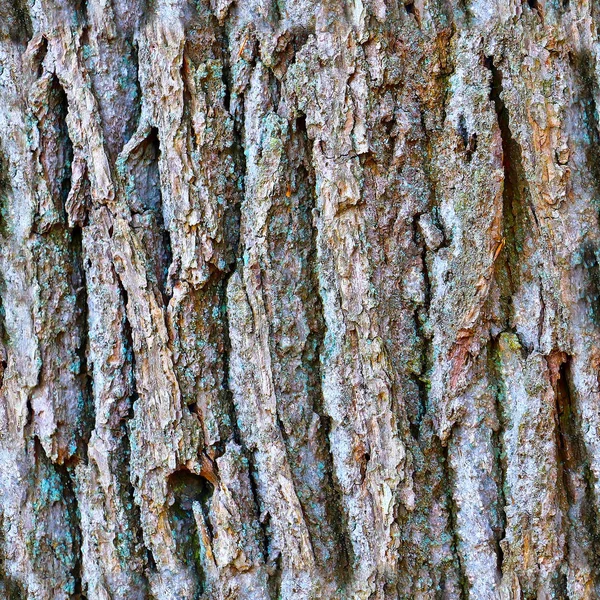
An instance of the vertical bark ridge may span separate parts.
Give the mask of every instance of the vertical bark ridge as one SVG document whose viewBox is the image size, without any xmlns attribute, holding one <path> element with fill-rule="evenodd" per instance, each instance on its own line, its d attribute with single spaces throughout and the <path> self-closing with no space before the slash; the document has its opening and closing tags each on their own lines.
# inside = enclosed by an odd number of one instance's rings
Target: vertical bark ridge
<svg viewBox="0 0 600 600">
<path fill-rule="evenodd" d="M 40 199 L 34 225 L 36 234 L 33 246 L 33 254 L 37 269 L 37 279 L 40 291 L 40 330 L 44 332 L 40 337 L 42 367 L 38 384 L 31 399 L 34 429 L 51 460 L 61 463 L 83 449 L 80 444 L 89 429 L 85 413 L 90 410 L 85 368 L 86 325 L 85 310 L 82 300 L 85 284 L 81 267 L 81 243 L 77 230 L 68 227 L 65 205 L 71 185 L 71 164 L 73 160 L 73 147 L 67 131 L 67 98 L 56 76 L 47 76 L 46 99 L 42 111 L 37 114 L 40 137 L 39 156 L 44 176 L 39 194 Z M 59 365 L 67 366 L 61 378 L 56 379 L 51 375 Z M 70 323 L 69 329 L 64 327 L 64 323 Z"/>
<path fill-rule="evenodd" d="M 139 539 L 140 523 L 130 483 L 130 456 L 128 424 L 136 397 L 131 333 L 125 312 L 127 300 L 110 261 L 108 250 L 106 225 L 96 211 L 91 211 L 84 236 L 86 276 L 89 283 L 88 304 L 90 335 L 88 362 L 94 383 L 95 425 L 88 445 L 88 464 L 79 466 L 76 472 L 79 491 L 79 500 L 83 515 L 83 580 L 88 596 L 110 594 L 116 598 L 145 598 L 147 585 L 144 569 L 143 547 Z M 107 334 L 113 341 L 112 345 L 106 343 Z"/>
<path fill-rule="evenodd" d="M 303 196 L 301 206 L 305 223 L 305 252 L 304 257 L 306 261 L 306 314 L 309 320 L 310 331 L 307 337 L 302 350 L 301 362 L 307 377 L 307 395 L 311 399 L 313 414 L 318 416 L 318 426 L 317 442 L 312 449 L 318 464 L 306 465 L 304 469 L 318 469 L 324 496 L 321 500 L 325 514 L 323 518 L 331 528 L 331 540 L 326 540 L 331 547 L 324 550 L 327 558 L 335 567 L 335 577 L 339 586 L 348 580 L 348 567 L 350 563 L 348 531 L 341 504 L 342 499 L 339 484 L 335 478 L 333 468 L 333 454 L 329 437 L 331 426 L 330 419 L 325 412 L 322 383 L 322 357 L 325 333 L 325 324 L 322 299 L 319 292 L 317 260 L 318 256 L 317 239 L 318 232 L 314 225 L 316 200 L 315 189 L 315 175 L 312 165 L 312 147 L 306 129 L 306 117 L 301 115 L 295 120 L 295 131 L 303 147 L 303 164 L 293 169 L 298 171 L 297 187 L 302 189 Z M 299 448 L 305 444 L 299 435 L 295 443 Z M 319 526 L 322 519 L 317 519 L 312 528 Z M 313 495 L 309 491 L 308 497 L 312 502 Z M 292 151 L 292 157 L 296 154 Z"/>
<path fill-rule="evenodd" d="M 402 573 L 399 588 L 401 598 L 409 598 L 415 593 L 431 593 L 439 589 L 450 598 L 459 598 L 463 593 L 463 584 L 453 525 L 453 509 L 447 455 L 435 433 L 432 420 L 431 375 L 435 348 L 432 342 L 432 266 L 437 251 L 449 243 L 439 221 L 438 185 L 434 165 L 434 146 L 436 133 L 443 123 L 447 98 L 448 80 L 453 71 L 452 55 L 447 44 L 436 46 L 438 78 L 423 90 L 422 103 L 418 108 L 415 133 L 406 136 L 410 144 L 405 150 L 407 165 L 403 169 L 410 185 L 414 177 L 413 168 L 419 174 L 427 203 L 419 206 L 413 220 L 412 238 L 417 235 L 418 268 L 422 271 L 422 289 L 411 298 L 414 314 L 414 327 L 417 334 L 415 364 L 411 367 L 410 382 L 417 378 L 417 390 L 412 386 L 404 386 L 410 429 L 419 436 L 410 448 L 413 459 L 413 487 L 420 492 L 415 495 L 415 507 L 413 511 L 401 511 L 400 523 L 410 542 L 402 544 L 399 566 Z M 406 351 L 402 336 L 398 336 L 393 354 L 400 359 Z M 452 30 L 446 29 L 438 34 L 440 40 L 451 41 Z M 414 145 L 420 152 L 406 151 Z M 421 156 L 420 160 L 414 161 L 415 156 Z M 401 137 L 396 144 L 403 144 Z M 431 108 L 436 112 L 429 115 Z"/>
<path fill-rule="evenodd" d="M 257 489 L 264 518 L 269 515 L 271 527 L 268 560 L 275 571 L 279 553 L 282 561 L 282 586 L 304 596 L 310 592 L 310 582 L 292 582 L 289 577 L 302 562 L 315 560 L 313 556 L 314 549 L 302 505 L 293 484 L 294 460 L 308 460 L 315 463 L 310 449 L 303 459 L 290 456 L 288 442 L 296 436 L 291 427 L 306 427 L 305 419 L 314 420 L 318 415 L 304 417 L 301 412 L 294 416 L 286 406 L 286 394 L 294 394 L 294 383 L 283 380 L 283 391 L 278 377 L 276 357 L 284 352 L 296 354 L 296 365 L 303 346 L 296 341 L 296 333 L 291 327 L 293 320 L 281 334 L 280 348 L 268 346 L 272 330 L 277 339 L 277 324 L 286 322 L 278 315 L 280 308 L 269 306 L 267 293 L 270 287 L 280 283 L 273 279 L 268 269 L 270 260 L 286 263 L 287 258 L 298 260 L 286 250 L 285 238 L 277 244 L 278 238 L 290 228 L 285 215 L 270 197 L 292 198 L 295 205 L 299 200 L 293 189 L 304 184 L 286 176 L 285 140 L 289 125 L 272 111 L 277 100 L 274 83 L 263 66 L 258 63 L 252 77 L 247 99 L 262 98 L 262 103 L 252 105 L 245 118 L 245 144 L 255 140 L 256 151 L 248 154 L 246 163 L 247 177 L 242 208 L 241 240 L 244 245 L 244 268 L 240 275 L 234 276 L 236 285 L 243 284 L 235 298 L 230 320 L 234 372 L 230 382 L 240 426 L 241 438 L 253 453 L 259 481 L 277 479 L 276 464 L 261 446 L 268 438 L 280 455 L 282 471 L 276 490 L 266 490 L 260 482 Z M 263 366 L 264 374 L 255 380 L 255 403 L 266 403 L 266 411 L 261 418 L 241 402 L 242 381 L 249 377 L 249 360 Z M 251 311 L 252 317 L 243 324 L 232 320 L 239 302 L 247 302 L 245 311 Z M 310 405 L 305 408 L 306 400 L 299 395 L 294 410 L 312 411 Z M 310 330 L 306 321 L 301 322 L 304 344 Z M 300 220 L 302 216 L 292 204 L 291 218 Z M 287 521 L 295 524 L 293 530 L 286 531 L 280 527 Z M 253 359 L 249 341 L 254 337 L 256 348 Z M 286 545 L 291 545 L 289 554 L 282 550 Z M 297 244 L 306 243 L 300 235 Z M 301 313 L 292 319 L 305 319 Z M 229 283 L 230 291 L 234 282 L 233 278 Z M 301 380 L 307 376 L 299 372 Z M 312 425 L 318 430 L 318 422 Z"/>
<path fill-rule="evenodd" d="M 34 308 L 37 304 L 37 292 L 30 283 L 34 280 L 31 257 L 32 253 L 27 241 L 32 231 L 36 207 L 33 201 L 33 182 L 30 176 L 17 185 L 10 179 L 3 181 L 2 244 L 2 303 L 5 320 L 6 356 L 7 365 L 2 388 L 2 452 L 1 456 L 3 476 L 0 483 L 2 487 L 3 561 L 5 586 L 10 594 L 27 593 L 29 588 L 28 576 L 33 562 L 30 549 L 18 540 L 32 540 L 31 508 L 22 481 L 34 481 L 35 458 L 27 452 L 27 446 L 34 444 L 32 439 L 27 440 L 30 429 L 30 392 L 37 385 L 39 369 L 38 344 L 34 326 Z M 19 169 L 26 174 L 29 156 L 24 152 L 30 130 L 26 125 L 26 115 L 21 99 L 20 89 L 13 78 L 21 76 L 28 82 L 32 80 L 20 59 L 22 46 L 8 35 L 2 38 L 1 52 L 3 60 L 12 65 L 12 70 L 3 69 L 1 91 L 2 103 L 9 108 L 2 113 L 2 167 L 7 176 Z M 40 567 L 40 575 L 53 573 L 54 553 Z M 62 581 L 64 571 L 58 567 L 49 579 L 50 587 Z M 43 507 L 38 521 L 41 532 L 45 530 Z M 17 252 L 17 259 L 9 258 L 9 248 Z M 25 343 L 17 343 L 21 335 L 25 336 Z"/>
<path fill-rule="evenodd" d="M 505 483 L 506 507 L 506 537 L 503 543 L 506 585 L 514 591 L 519 588 L 525 595 L 532 594 L 533 590 L 544 589 L 550 594 L 560 593 L 565 570 L 559 568 L 565 557 L 565 543 L 556 452 L 555 435 L 554 398 L 549 376 L 541 367 L 543 358 L 537 352 L 525 357 L 516 335 L 504 332 L 499 339 L 500 368 L 506 391 L 503 414 L 508 416 L 504 430 L 503 442 L 506 454 L 510 457 L 507 462 Z M 521 456 L 536 453 L 539 462 L 546 463 L 543 469 L 530 465 L 514 451 L 516 443 L 525 449 Z M 532 386 L 536 382 L 536 396 L 528 396 L 527 403 L 520 399 L 526 386 Z M 537 438 L 529 437 L 527 423 L 533 417 L 537 425 Z M 543 530 L 534 537 L 530 533 L 540 519 L 544 524 Z M 523 408 L 516 414 L 514 410 L 514 402 L 519 402 Z M 532 489 L 544 489 L 543 495 L 531 494 Z M 515 376 L 515 366 L 521 374 Z M 517 560 L 520 567 L 514 566 Z"/>
<path fill-rule="evenodd" d="M 451 540 L 451 547 L 452 555 L 456 563 L 457 593 L 457 597 L 463 600 L 470 597 L 470 588 L 464 563 L 465 559 L 464 554 L 460 552 L 460 535 L 458 529 L 458 518 L 459 508 L 455 500 L 453 492 L 454 481 L 452 476 L 453 474 L 449 459 L 449 446 L 442 446 L 443 463 L 444 471 L 444 482 L 448 487 L 446 495 L 448 518 L 448 528 L 450 532 Z"/>
</svg>

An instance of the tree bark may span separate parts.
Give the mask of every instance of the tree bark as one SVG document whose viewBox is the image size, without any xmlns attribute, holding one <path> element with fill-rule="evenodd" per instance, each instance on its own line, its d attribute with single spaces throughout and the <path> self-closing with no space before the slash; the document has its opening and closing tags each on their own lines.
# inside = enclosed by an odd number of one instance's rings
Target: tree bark
<svg viewBox="0 0 600 600">
<path fill-rule="evenodd" d="M 568 599 L 600 598 L 600 129 L 600 16 L 597 2 L 585 0 L 484 1 L 480 0 L 245 0 L 0 0 L 0 598 L 41 600 Z"/>
</svg>

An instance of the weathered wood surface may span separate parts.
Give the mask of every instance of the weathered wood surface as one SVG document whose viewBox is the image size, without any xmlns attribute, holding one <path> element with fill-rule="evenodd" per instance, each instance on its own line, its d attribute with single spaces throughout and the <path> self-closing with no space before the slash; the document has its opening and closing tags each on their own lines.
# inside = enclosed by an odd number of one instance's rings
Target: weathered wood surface
<svg viewBox="0 0 600 600">
<path fill-rule="evenodd" d="M 0 0 L 0 597 L 8 600 L 377 599 L 592 599 L 600 597 L 600 271 L 599 4 L 593 0 L 407 0 L 245 0 Z"/>
</svg>

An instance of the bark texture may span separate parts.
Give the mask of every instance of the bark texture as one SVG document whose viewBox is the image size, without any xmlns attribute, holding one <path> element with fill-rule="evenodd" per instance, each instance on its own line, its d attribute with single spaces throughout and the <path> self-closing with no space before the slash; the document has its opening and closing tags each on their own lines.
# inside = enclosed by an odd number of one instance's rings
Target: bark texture
<svg viewBox="0 0 600 600">
<path fill-rule="evenodd" d="M 594 0 L 168 0 L 0 0 L 0 599 L 33 600 L 596 599 L 600 597 L 600 42 L 600 5 Z"/>
</svg>

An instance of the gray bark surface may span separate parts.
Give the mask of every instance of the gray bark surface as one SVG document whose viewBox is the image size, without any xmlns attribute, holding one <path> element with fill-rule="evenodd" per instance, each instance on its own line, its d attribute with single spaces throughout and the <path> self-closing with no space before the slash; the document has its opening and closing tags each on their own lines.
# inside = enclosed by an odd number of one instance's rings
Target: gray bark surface
<svg viewBox="0 0 600 600">
<path fill-rule="evenodd" d="M 225 600 L 394 599 L 445 600 L 594 599 L 600 597 L 600 131 L 600 8 L 596 0 L 323 0 L 0 0 L 0 598 L 10 600 Z"/>
</svg>

